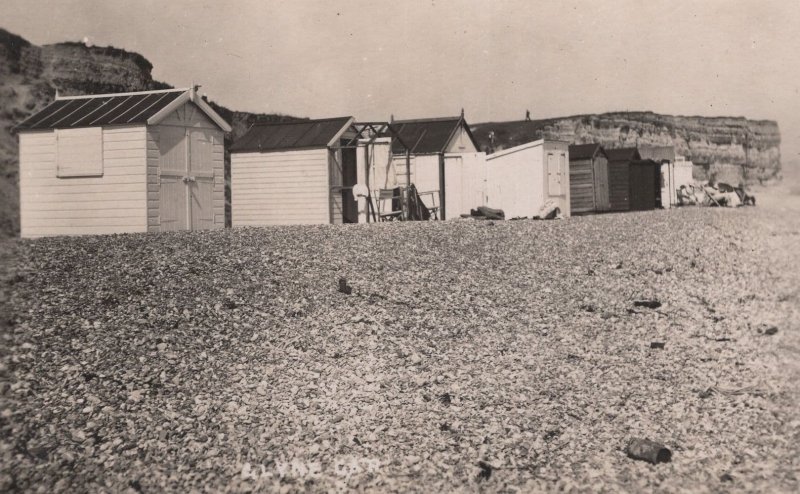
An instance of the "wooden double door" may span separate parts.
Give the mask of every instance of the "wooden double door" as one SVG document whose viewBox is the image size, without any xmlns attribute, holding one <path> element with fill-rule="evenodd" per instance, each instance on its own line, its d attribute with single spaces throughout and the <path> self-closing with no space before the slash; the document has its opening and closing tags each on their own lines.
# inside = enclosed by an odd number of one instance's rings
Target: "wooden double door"
<svg viewBox="0 0 800 494">
<path fill-rule="evenodd" d="M 212 229 L 214 223 L 213 200 L 214 180 L 213 155 L 213 137 L 210 130 L 167 126 L 161 128 L 159 147 L 161 152 L 160 175 L 160 215 L 161 231 Z"/>
</svg>

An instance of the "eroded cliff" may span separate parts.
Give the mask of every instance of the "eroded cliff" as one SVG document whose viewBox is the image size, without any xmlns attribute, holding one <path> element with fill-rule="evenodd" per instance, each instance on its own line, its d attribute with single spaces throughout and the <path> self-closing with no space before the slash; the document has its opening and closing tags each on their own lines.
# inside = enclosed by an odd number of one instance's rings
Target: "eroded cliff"
<svg viewBox="0 0 800 494">
<path fill-rule="evenodd" d="M 697 178 L 716 178 L 721 180 L 750 182 L 770 180 L 778 176 L 781 170 L 780 153 L 780 134 L 777 122 L 764 120 L 749 120 L 743 117 L 712 117 L 663 115 L 650 112 L 614 112 L 595 115 L 586 115 L 540 120 L 480 123 L 472 126 L 473 133 L 481 149 L 490 152 L 508 148 L 544 137 L 565 140 L 575 144 L 597 142 L 609 148 L 632 147 L 643 145 L 673 145 L 678 155 L 683 155 L 695 162 Z"/>
</svg>

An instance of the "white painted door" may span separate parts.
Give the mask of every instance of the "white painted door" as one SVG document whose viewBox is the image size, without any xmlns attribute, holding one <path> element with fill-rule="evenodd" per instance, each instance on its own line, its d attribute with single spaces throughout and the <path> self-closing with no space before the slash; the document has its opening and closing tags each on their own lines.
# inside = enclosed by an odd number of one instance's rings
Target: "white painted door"
<svg viewBox="0 0 800 494">
<path fill-rule="evenodd" d="M 214 175 L 213 170 L 213 137 L 208 131 L 197 129 L 189 130 L 190 154 L 190 161 L 188 186 L 191 199 L 189 211 L 191 220 L 191 226 L 193 230 L 211 229 L 214 223 L 213 202 Z"/>
<path fill-rule="evenodd" d="M 458 218 L 462 212 L 463 190 L 463 160 L 461 156 L 445 156 L 445 209 L 446 219 Z"/>
<path fill-rule="evenodd" d="M 160 176 L 161 190 L 160 205 L 161 231 L 211 229 L 214 223 L 213 200 L 214 179 L 213 166 L 213 137 L 207 130 L 165 126 L 160 129 L 161 169 Z"/>
<path fill-rule="evenodd" d="M 188 151 L 186 146 L 185 129 L 177 127 L 161 127 L 159 145 L 161 152 L 160 189 L 160 213 L 161 231 L 188 230 L 187 202 L 188 196 L 187 186 L 184 180 L 187 170 L 187 155 Z"/>
<path fill-rule="evenodd" d="M 551 196 L 559 196 L 564 195 L 563 182 L 563 175 L 565 167 L 565 157 L 562 153 L 559 157 L 554 153 L 547 153 L 547 160 L 548 186 L 548 194 Z"/>
</svg>

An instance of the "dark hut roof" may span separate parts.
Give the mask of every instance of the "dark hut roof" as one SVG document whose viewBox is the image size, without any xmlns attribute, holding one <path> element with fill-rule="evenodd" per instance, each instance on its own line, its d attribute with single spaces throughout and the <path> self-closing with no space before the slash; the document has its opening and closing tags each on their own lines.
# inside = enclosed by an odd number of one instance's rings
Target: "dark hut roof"
<svg viewBox="0 0 800 494">
<path fill-rule="evenodd" d="M 477 145 L 469 127 L 462 117 L 446 117 L 444 118 L 420 119 L 397 121 L 392 122 L 393 127 L 402 141 L 409 147 L 411 152 L 417 154 L 430 154 L 444 152 L 453 135 L 459 127 L 463 126 L 477 150 Z M 399 141 L 393 141 L 393 153 L 404 153 L 405 149 Z"/>
<path fill-rule="evenodd" d="M 289 122 L 265 123 L 258 123 L 252 126 L 245 134 L 235 141 L 230 148 L 231 152 L 260 152 L 322 148 L 327 147 L 332 140 L 350 125 L 353 117 L 338 117 L 334 118 Z"/>
<path fill-rule="evenodd" d="M 642 159 L 637 148 L 618 148 L 616 149 L 605 149 L 605 151 L 609 161 L 628 161 Z"/>
<path fill-rule="evenodd" d="M 569 158 L 572 160 L 592 159 L 597 153 L 605 154 L 601 145 L 597 143 L 590 143 L 586 144 L 574 144 L 569 146 Z"/>
<path fill-rule="evenodd" d="M 25 120 L 16 127 L 17 130 L 61 129 L 66 128 L 155 123 L 150 121 L 169 106 L 192 100 L 213 120 L 226 131 L 230 130 L 228 124 L 189 89 L 167 90 L 65 97 L 58 98 L 45 108 Z"/>
</svg>

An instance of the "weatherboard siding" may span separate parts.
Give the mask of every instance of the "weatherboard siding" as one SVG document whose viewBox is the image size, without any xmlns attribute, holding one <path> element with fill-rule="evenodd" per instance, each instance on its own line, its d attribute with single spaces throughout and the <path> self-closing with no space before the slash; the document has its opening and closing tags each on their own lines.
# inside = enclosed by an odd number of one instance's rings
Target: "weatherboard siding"
<svg viewBox="0 0 800 494">
<path fill-rule="evenodd" d="M 146 145 L 147 155 L 146 161 L 147 165 L 146 181 L 147 185 L 147 227 L 149 232 L 160 232 L 160 179 L 159 170 L 161 154 L 159 148 L 159 128 L 150 126 L 147 130 L 147 141 Z"/>
<path fill-rule="evenodd" d="M 569 167 L 571 202 L 571 208 L 573 213 L 582 213 L 591 212 L 595 210 L 594 176 L 592 159 L 570 160 Z"/>
<path fill-rule="evenodd" d="M 629 162 L 609 162 L 608 167 L 609 199 L 609 210 L 614 211 L 626 211 L 630 209 L 629 202 Z"/>
<path fill-rule="evenodd" d="M 128 232 L 143 232 L 147 230 L 146 159 L 146 134 L 144 125 L 103 128 L 103 176 L 58 178 L 56 166 L 56 139 L 54 130 L 23 132 L 19 133 L 20 147 L 20 181 L 21 237 L 35 237 L 53 235 L 101 234 Z"/>
<path fill-rule="evenodd" d="M 233 226 L 261 226 L 291 224 L 328 224 L 330 220 L 330 191 L 328 149 L 313 149 L 284 152 L 258 153 L 233 153 L 231 159 L 232 203 L 232 216 Z"/>
</svg>

